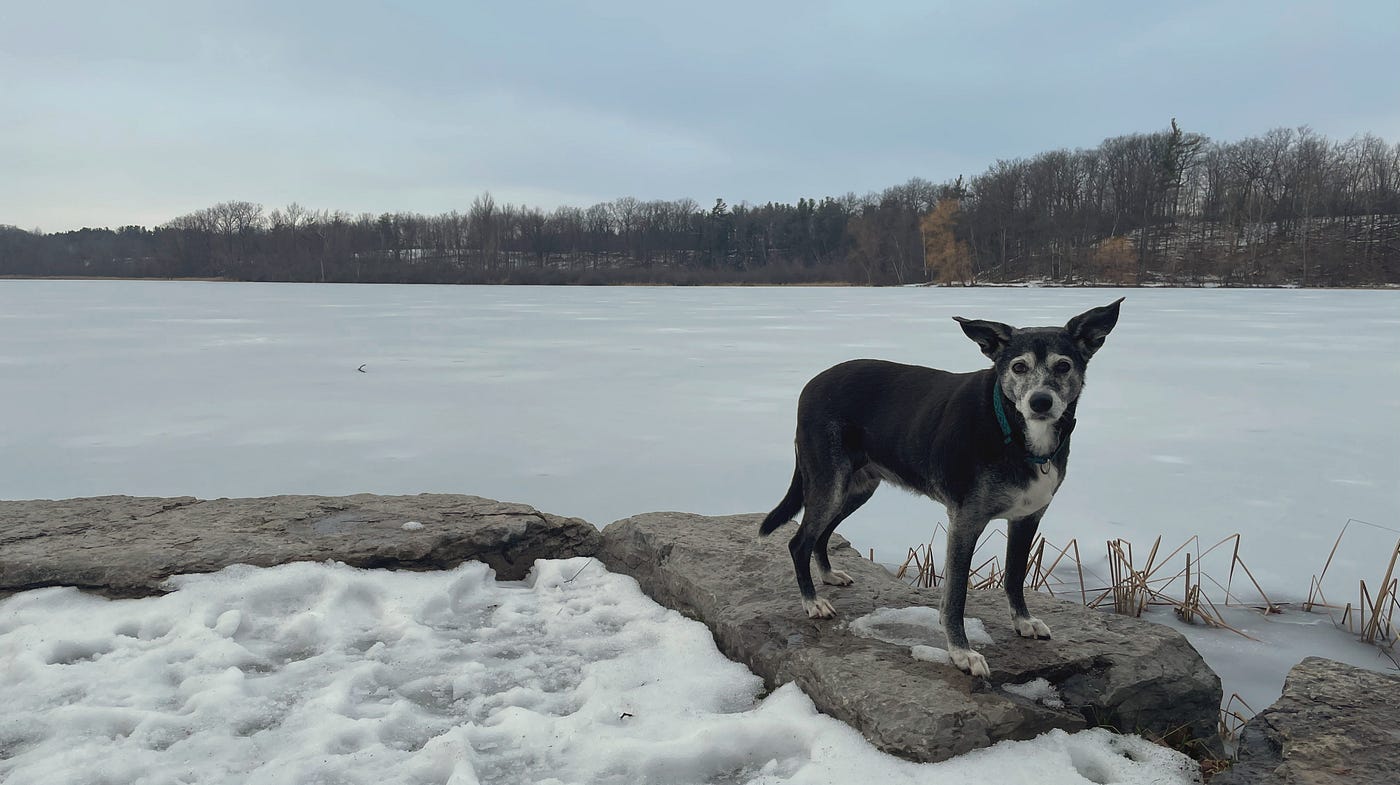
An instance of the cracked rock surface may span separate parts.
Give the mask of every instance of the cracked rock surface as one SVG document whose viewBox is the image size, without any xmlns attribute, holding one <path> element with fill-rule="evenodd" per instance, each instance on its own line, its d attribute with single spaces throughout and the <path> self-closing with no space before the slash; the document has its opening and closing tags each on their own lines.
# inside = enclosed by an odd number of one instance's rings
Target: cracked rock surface
<svg viewBox="0 0 1400 785">
<path fill-rule="evenodd" d="M 1124 732 L 1192 739 L 1202 754 L 1218 751 L 1217 719 L 1221 696 L 1220 681 L 1182 635 L 1172 629 L 1028 592 L 1030 611 L 1051 626 L 1053 641 L 1022 639 L 1012 629 L 1004 595 L 999 591 L 971 591 L 966 616 L 980 618 L 993 643 L 973 643 L 989 659 L 991 678 L 972 678 L 935 655 L 943 644 L 940 632 L 923 625 L 940 602 L 939 591 L 910 587 L 863 557 L 837 536 L 832 539 L 832 565 L 855 578 L 851 587 L 820 586 L 818 592 L 836 606 L 837 620 L 812 620 L 802 611 L 786 544 L 795 530 L 790 525 L 763 539 L 756 534 L 763 515 L 713 517 L 665 512 L 636 516 L 606 526 L 599 558 L 612 570 L 634 576 L 651 597 L 708 625 L 722 651 L 763 677 L 770 687 L 795 681 L 823 712 L 849 723 L 882 750 L 916 761 L 938 761 L 1006 739 L 1027 739 L 1054 728 L 1072 731 L 1099 724 Z M 871 626 L 885 628 L 876 638 L 857 633 Z M 852 631 L 851 621 L 874 614 Z M 914 611 L 874 613 L 882 607 Z"/>
<path fill-rule="evenodd" d="M 365 568 L 441 569 L 472 559 L 486 562 L 503 581 L 523 579 L 535 559 L 593 555 L 601 541 L 597 529 L 586 521 L 543 513 L 529 506 L 464 495 L 436 494 L 389 496 L 365 494 L 341 497 L 299 496 L 201 500 L 191 497 L 157 498 L 110 496 L 61 500 L 0 501 L 0 597 L 18 591 L 52 585 L 76 586 L 113 597 L 136 597 L 163 593 L 162 583 L 170 575 L 215 571 L 234 563 L 268 566 L 294 561 L 334 560 Z"/>
<path fill-rule="evenodd" d="M 1256 783 L 1295 783 L 1311 785 L 1390 783 L 1400 781 L 1400 676 L 1374 672 L 1324 658 L 1308 657 L 1289 671 L 1280 699 L 1250 720 L 1241 732 L 1236 765 L 1212 779 L 1213 785 L 1244 785 Z"/>
</svg>

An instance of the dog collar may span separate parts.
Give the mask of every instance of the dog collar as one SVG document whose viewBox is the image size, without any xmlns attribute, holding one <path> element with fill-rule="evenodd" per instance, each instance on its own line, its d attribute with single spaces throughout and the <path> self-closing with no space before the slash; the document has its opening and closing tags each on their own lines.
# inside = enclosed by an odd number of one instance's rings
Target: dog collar
<svg viewBox="0 0 1400 785">
<path fill-rule="evenodd" d="M 996 418 L 1004 439 L 1004 444 L 1008 446 L 1012 443 L 1012 432 L 1004 410 L 1004 400 L 1000 385 L 994 379 L 994 390 L 993 395 L 994 411 Z"/>
<path fill-rule="evenodd" d="M 994 412 L 1004 440 L 1004 445 L 1010 446 L 1012 442 L 1012 430 L 1005 412 L 1004 399 L 999 383 L 994 380 L 994 390 L 993 394 Z M 1027 452 L 1025 458 L 1027 462 L 1042 467 L 1054 459 L 1063 448 L 1076 422 L 1072 417 L 1064 426 L 1064 430 L 1060 437 L 1056 450 L 1048 456 L 1036 456 Z"/>
</svg>

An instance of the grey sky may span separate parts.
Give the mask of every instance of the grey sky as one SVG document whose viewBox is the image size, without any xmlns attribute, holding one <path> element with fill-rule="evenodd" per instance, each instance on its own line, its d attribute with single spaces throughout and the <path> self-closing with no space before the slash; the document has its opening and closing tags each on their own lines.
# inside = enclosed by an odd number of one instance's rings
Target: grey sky
<svg viewBox="0 0 1400 785">
<path fill-rule="evenodd" d="M 0 222 L 53 231 L 88 225 L 155 224 L 229 198 L 357 212 L 463 210 L 485 189 L 502 202 L 585 205 L 622 196 L 762 202 L 875 190 L 918 176 L 937 181 L 980 172 L 991 162 L 1055 148 L 1094 146 L 1106 136 L 1161 129 L 1175 116 L 1184 128 L 1225 140 L 1304 123 L 1336 139 L 1367 131 L 1400 142 L 1400 2 L 945 3 L 847 2 L 422 2 L 144 2 L 5 3 L 0 19 Z"/>
</svg>

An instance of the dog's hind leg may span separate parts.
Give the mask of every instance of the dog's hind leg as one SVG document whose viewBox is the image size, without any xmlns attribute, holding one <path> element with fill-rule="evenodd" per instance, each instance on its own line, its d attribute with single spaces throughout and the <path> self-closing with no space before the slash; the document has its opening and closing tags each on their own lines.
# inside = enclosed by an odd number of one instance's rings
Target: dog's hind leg
<svg viewBox="0 0 1400 785">
<path fill-rule="evenodd" d="M 829 541 L 836 527 L 871 498 L 880 483 L 880 477 L 869 468 L 854 471 L 840 511 L 826 526 L 816 541 L 813 553 L 823 584 L 839 586 L 850 586 L 854 581 L 849 574 L 841 570 L 832 570 L 828 550 Z"/>
<path fill-rule="evenodd" d="M 802 520 L 797 532 L 788 543 L 804 608 L 809 618 L 834 618 L 835 610 L 829 601 L 817 596 L 811 573 L 811 559 L 818 543 L 833 521 L 839 522 L 839 515 L 845 504 L 846 492 L 851 480 L 852 468 L 849 459 L 839 454 L 831 461 L 804 467 L 804 510 Z"/>
<path fill-rule="evenodd" d="M 1012 616 L 1014 628 L 1021 637 L 1047 639 L 1051 637 L 1050 629 L 1044 622 L 1030 614 L 1024 601 L 1024 582 L 1028 564 L 1029 554 L 1043 511 L 1008 523 L 1008 538 L 1004 584 Z"/>
<path fill-rule="evenodd" d="M 949 508 L 950 521 L 941 612 L 950 658 L 954 665 L 974 676 L 990 676 L 990 670 L 984 656 L 969 647 L 964 624 L 964 613 L 971 561 L 979 538 L 989 521 L 987 517 Z"/>
<path fill-rule="evenodd" d="M 833 618 L 836 611 L 828 600 L 817 596 L 811 573 L 811 559 L 821 533 L 839 510 L 840 490 L 827 490 L 827 498 L 813 501 L 811 493 L 805 505 L 802 521 L 797 532 L 789 542 L 789 548 L 804 609 L 810 618 Z"/>
</svg>

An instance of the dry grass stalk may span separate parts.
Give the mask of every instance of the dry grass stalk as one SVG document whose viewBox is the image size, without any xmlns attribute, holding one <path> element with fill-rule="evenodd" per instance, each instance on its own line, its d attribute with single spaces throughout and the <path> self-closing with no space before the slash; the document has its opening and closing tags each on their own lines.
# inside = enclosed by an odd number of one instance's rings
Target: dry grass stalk
<svg viewBox="0 0 1400 785">
<path fill-rule="evenodd" d="M 1087 593 L 1083 579 L 1083 569 L 1076 539 L 1072 538 L 1067 545 L 1063 547 L 1048 566 L 1043 565 L 1047 541 L 1042 536 L 1026 573 L 1031 576 L 1030 583 L 1032 590 L 1040 590 L 1055 596 L 1054 588 L 1051 583 L 1051 579 L 1059 565 L 1068 555 L 1072 548 L 1074 553 L 1072 560 L 1075 564 L 1081 597 L 1081 603 L 1087 605 Z"/>
<path fill-rule="evenodd" d="M 1195 535 L 1159 560 L 1162 537 L 1156 537 L 1142 567 L 1138 567 L 1131 542 L 1121 538 L 1106 542 L 1109 576 L 1101 588 L 1088 588 L 1086 570 L 1075 538 L 1060 548 L 1039 535 L 1033 544 L 1026 571 L 1028 587 L 1055 596 L 1078 588 L 1082 605 L 1099 608 L 1112 597 L 1115 612 L 1137 617 L 1150 606 L 1169 606 L 1181 620 L 1227 629 L 1246 637 L 1252 637 L 1226 623 L 1219 607 L 1207 592 L 1219 591 L 1224 607 L 1244 605 L 1270 613 L 1280 613 L 1280 606 L 1271 600 L 1241 556 L 1242 536 L 1236 532 L 1205 548 Z M 1354 524 L 1395 531 L 1351 518 L 1342 528 L 1319 575 L 1312 576 L 1305 612 L 1320 608 L 1342 611 L 1340 621 L 1334 616 L 1332 621 L 1374 644 L 1394 649 L 1400 634 L 1394 619 L 1400 608 L 1400 541 L 1396 544 L 1376 594 L 1362 581 L 1359 601 L 1340 608 L 1328 603 L 1322 583 L 1347 531 Z M 939 523 L 930 542 L 910 550 L 895 575 L 920 587 L 937 587 L 943 580 L 937 569 L 937 539 L 946 533 L 946 525 Z M 982 589 L 999 588 L 1005 581 L 1005 568 L 994 555 L 970 570 L 969 586 Z M 1229 553 L 1228 573 L 1223 584 L 1205 569 L 1204 559 L 1217 551 Z M 1237 572 L 1247 577 L 1257 600 L 1237 594 L 1233 584 Z M 1164 568 L 1184 553 L 1185 567 L 1172 574 Z M 1074 577 L 1065 580 L 1062 573 L 1067 559 L 1074 563 Z M 978 553 L 995 540 L 989 536 L 979 542 Z M 1004 532 L 993 530 L 1004 539 Z"/>
<path fill-rule="evenodd" d="M 1033 542 L 1026 572 L 1028 587 L 1055 596 L 1077 589 L 1083 606 L 1099 608 L 1112 597 L 1115 612 L 1137 617 L 1150 606 L 1169 606 L 1182 620 L 1229 630 L 1245 637 L 1251 637 L 1226 623 L 1218 606 L 1207 593 L 1207 583 L 1217 588 L 1225 598 L 1225 605 L 1246 604 L 1231 588 L 1236 568 L 1248 576 L 1260 599 L 1249 604 L 1274 613 L 1277 608 L 1262 590 L 1239 554 L 1241 537 L 1235 533 L 1202 550 L 1198 537 L 1192 537 L 1162 558 L 1161 536 L 1155 539 L 1141 568 L 1137 565 L 1132 542 L 1122 538 L 1106 542 L 1110 574 L 1103 588 L 1089 589 L 1085 579 L 1086 571 L 1076 539 L 1059 548 L 1040 536 Z M 946 535 L 946 527 L 939 523 L 930 542 L 911 549 L 895 576 L 924 588 L 939 586 L 942 578 L 937 569 L 939 535 Z M 969 586 L 980 589 L 999 588 L 1005 583 L 1005 567 L 994 554 L 970 569 Z M 1230 557 L 1229 576 L 1223 584 L 1204 570 L 1203 557 L 1227 549 Z M 1185 551 L 1185 568 L 1171 573 L 1166 566 Z M 1074 563 L 1073 577 L 1064 576 L 1066 559 Z M 989 536 L 979 543 L 978 553 L 996 540 Z M 1400 602 L 1391 592 L 1392 601 Z"/>
<path fill-rule="evenodd" d="M 1105 587 L 1089 589 L 1085 580 L 1086 570 L 1075 538 L 1059 548 L 1039 535 L 1033 544 L 1025 573 L 1028 587 L 1057 597 L 1056 590 L 1069 591 L 1077 584 L 1083 606 L 1098 608 L 1111 597 L 1115 612 L 1137 617 L 1150 606 L 1170 606 L 1179 619 L 1228 630 L 1251 640 L 1258 640 L 1225 622 L 1221 610 L 1207 593 L 1207 583 L 1222 592 L 1225 607 L 1244 605 L 1269 613 L 1281 613 L 1279 606 L 1270 599 L 1240 555 L 1243 537 L 1237 532 L 1202 550 L 1200 538 L 1193 536 L 1159 561 L 1162 537 L 1156 537 L 1141 569 L 1136 566 L 1132 542 L 1122 538 L 1106 541 L 1109 575 Z M 1332 621 L 1380 647 L 1395 661 L 1394 651 L 1400 633 L 1395 624 L 1395 613 L 1400 610 L 1400 541 L 1392 551 L 1379 592 L 1373 597 L 1365 582 L 1361 581 L 1359 601 L 1339 609 L 1327 602 L 1322 582 L 1350 525 L 1354 523 L 1395 531 L 1351 518 L 1341 530 L 1321 573 L 1312 577 L 1308 599 L 1302 609 L 1309 612 L 1317 608 L 1342 611 L 1340 623 L 1334 616 Z M 910 550 L 896 576 L 922 587 L 936 587 L 942 580 L 936 569 L 935 543 L 940 532 L 946 535 L 946 527 L 940 523 L 929 543 Z M 1227 739 L 1234 738 L 1254 711 L 1237 693 L 1221 708 L 1221 734 Z M 969 584 L 975 588 L 994 588 L 1002 586 L 1006 571 L 994 555 L 970 571 Z M 1204 569 L 1203 558 L 1228 546 L 1229 560 L 1228 576 L 1223 584 Z M 1248 601 L 1234 592 L 1233 583 L 1237 568 L 1247 577 L 1259 600 Z M 1164 567 L 1184 552 L 1185 567 L 1169 574 Z M 1074 563 L 1075 580 L 1060 579 L 1066 558 Z M 1174 586 L 1181 581 L 1181 600 L 1174 597 Z M 978 547 L 978 552 L 994 538 L 986 537 Z M 1104 579 L 1086 571 L 1100 582 Z"/>
<path fill-rule="evenodd" d="M 1245 724 L 1256 713 L 1238 693 L 1233 693 L 1220 710 L 1220 732 L 1222 739 L 1228 742 L 1235 740 Z M 1236 704 L 1243 708 L 1246 713 L 1242 713 Z"/>
<path fill-rule="evenodd" d="M 1078 573 L 1078 580 L 1080 588 L 1082 602 L 1087 605 L 1087 593 L 1085 588 L 1082 564 L 1077 544 L 1077 540 L 1071 540 L 1075 553 L 1074 559 Z"/>
<path fill-rule="evenodd" d="M 1392 630 L 1391 620 L 1395 605 L 1396 581 L 1392 580 L 1398 558 L 1400 558 L 1400 541 L 1396 546 L 1392 553 L 1383 579 L 1363 638 L 1369 643 L 1375 643 L 1378 635 L 1382 635 L 1382 640 L 1390 638 Z M 1389 612 L 1383 619 L 1382 614 L 1388 606 Z M 1381 631 L 1384 624 L 1384 632 Z"/>
<path fill-rule="evenodd" d="M 1367 586 L 1365 580 L 1359 581 L 1359 594 L 1358 617 L 1361 623 L 1362 633 L 1364 636 L 1364 630 L 1369 627 L 1369 620 L 1374 614 L 1374 606 Z"/>
<path fill-rule="evenodd" d="M 1282 611 L 1270 600 L 1243 560 L 1239 556 L 1240 534 L 1234 535 L 1235 545 L 1232 557 L 1230 574 L 1227 580 L 1226 589 L 1227 605 L 1231 596 L 1230 589 L 1233 583 L 1234 568 L 1237 564 L 1250 580 L 1259 596 L 1265 601 L 1263 610 L 1267 613 L 1277 613 Z"/>
<path fill-rule="evenodd" d="M 922 550 L 918 548 L 910 548 L 907 557 L 896 572 L 896 578 L 908 580 L 912 585 L 922 588 L 934 588 L 937 584 L 937 576 L 934 570 L 931 555 L 928 551 L 927 546 L 921 546 Z M 912 565 L 913 573 L 909 572 Z"/>
<path fill-rule="evenodd" d="M 1225 597 L 1225 605 L 1242 604 L 1232 589 L 1232 578 L 1223 585 L 1203 569 L 1203 558 L 1230 543 L 1234 544 L 1231 554 L 1231 575 L 1237 566 L 1249 576 L 1259 594 L 1265 612 L 1276 612 L 1277 608 L 1258 585 L 1239 554 L 1240 534 L 1234 534 L 1201 551 L 1199 538 L 1193 536 L 1159 562 L 1156 555 L 1161 551 L 1159 536 L 1148 555 L 1148 562 L 1141 570 L 1133 569 L 1131 544 L 1121 539 L 1109 543 L 1111 579 L 1107 588 L 1086 604 L 1096 608 L 1111 595 L 1115 599 L 1115 610 L 1130 615 L 1139 615 L 1146 606 L 1160 605 L 1171 606 L 1178 617 L 1189 622 L 1200 621 L 1210 626 L 1226 629 L 1246 637 L 1251 637 L 1226 623 L 1220 610 L 1205 592 L 1207 582 L 1220 589 Z M 1167 575 L 1162 568 L 1186 550 L 1186 568 Z M 1174 585 L 1182 581 L 1181 599 L 1176 599 Z M 1197 548 L 1196 554 L 1186 549 L 1193 545 Z"/>
<path fill-rule="evenodd" d="M 1001 569 L 999 560 L 994 556 L 972 570 L 970 574 L 980 576 L 980 581 L 974 583 L 970 580 L 971 587 L 977 589 L 989 589 L 1000 588 L 1003 584 L 1004 571 Z"/>
<path fill-rule="evenodd" d="M 1149 567 L 1142 570 L 1134 569 L 1131 543 L 1122 539 L 1112 540 L 1107 542 L 1111 580 L 1111 592 L 1113 599 L 1115 613 L 1139 618 L 1142 612 L 1147 606 L 1149 591 L 1147 580 L 1150 574 L 1150 564 L 1160 544 L 1160 536 L 1153 547 L 1148 559 Z"/>
<path fill-rule="evenodd" d="M 1320 574 L 1313 577 L 1309 598 L 1304 607 L 1305 611 L 1312 612 L 1314 604 L 1326 605 L 1325 598 L 1319 603 L 1314 603 L 1314 589 L 1316 592 L 1316 596 L 1320 598 L 1322 593 L 1321 584 L 1346 532 L 1353 522 L 1359 522 L 1355 519 L 1348 519 L 1341 529 L 1327 558 Z"/>
<path fill-rule="evenodd" d="M 1326 607 L 1331 607 L 1327 602 L 1318 576 L 1314 575 L 1311 579 L 1308 598 L 1303 607 L 1304 612 L 1312 612 L 1316 606 L 1320 605 Z"/>
<path fill-rule="evenodd" d="M 1348 519 L 1339 532 L 1321 572 L 1312 577 L 1308 599 L 1303 608 L 1308 611 L 1321 608 L 1327 611 L 1335 626 L 1343 627 L 1366 642 L 1378 646 L 1395 662 L 1394 650 L 1400 634 L 1395 625 L 1395 614 L 1400 608 L 1400 578 L 1396 578 L 1396 570 L 1400 563 L 1400 541 L 1391 549 L 1389 561 L 1374 598 L 1366 581 L 1358 581 L 1358 600 L 1354 604 L 1349 602 L 1339 608 L 1328 601 L 1324 589 L 1323 582 L 1344 537 L 1354 525 L 1400 534 L 1399 530 L 1356 519 Z M 1337 610 L 1342 611 L 1339 618 L 1331 613 Z"/>
<path fill-rule="evenodd" d="M 1346 626 L 1348 631 L 1358 635 L 1363 641 L 1387 649 L 1393 649 L 1397 641 L 1396 631 L 1394 625 L 1394 614 L 1400 603 L 1396 596 L 1399 580 L 1393 579 L 1383 587 L 1379 594 L 1373 599 L 1364 580 L 1359 581 L 1359 603 L 1355 607 L 1348 603 L 1343 613 L 1340 626 Z M 1354 620 L 1360 628 L 1353 625 Z"/>
<path fill-rule="evenodd" d="M 1175 614 L 1186 623 L 1194 623 L 1198 616 L 1209 625 L 1212 619 L 1201 611 L 1201 593 L 1199 583 L 1192 583 L 1191 560 L 1191 555 L 1188 551 L 1186 555 L 1186 568 L 1185 572 L 1186 586 L 1185 595 L 1182 604 L 1174 609 Z"/>
<path fill-rule="evenodd" d="M 1277 612 L 1277 607 L 1262 589 L 1239 554 L 1242 538 L 1239 532 L 1228 536 L 1202 551 L 1200 545 L 1199 537 L 1193 535 L 1166 558 L 1163 563 L 1169 562 L 1189 546 L 1194 544 L 1197 550 L 1194 560 L 1197 570 L 1198 584 L 1208 581 L 1223 592 L 1226 606 L 1235 605 L 1248 605 L 1258 607 L 1255 603 L 1245 601 L 1233 592 L 1233 580 L 1236 567 L 1240 568 L 1249 578 L 1262 602 L 1260 609 L 1266 612 Z M 1205 558 L 1227 543 L 1233 543 L 1227 581 L 1223 584 L 1199 567 Z M 1163 591 L 1177 579 L 1184 577 L 1184 570 L 1166 578 L 1159 579 L 1159 592 Z"/>
</svg>

